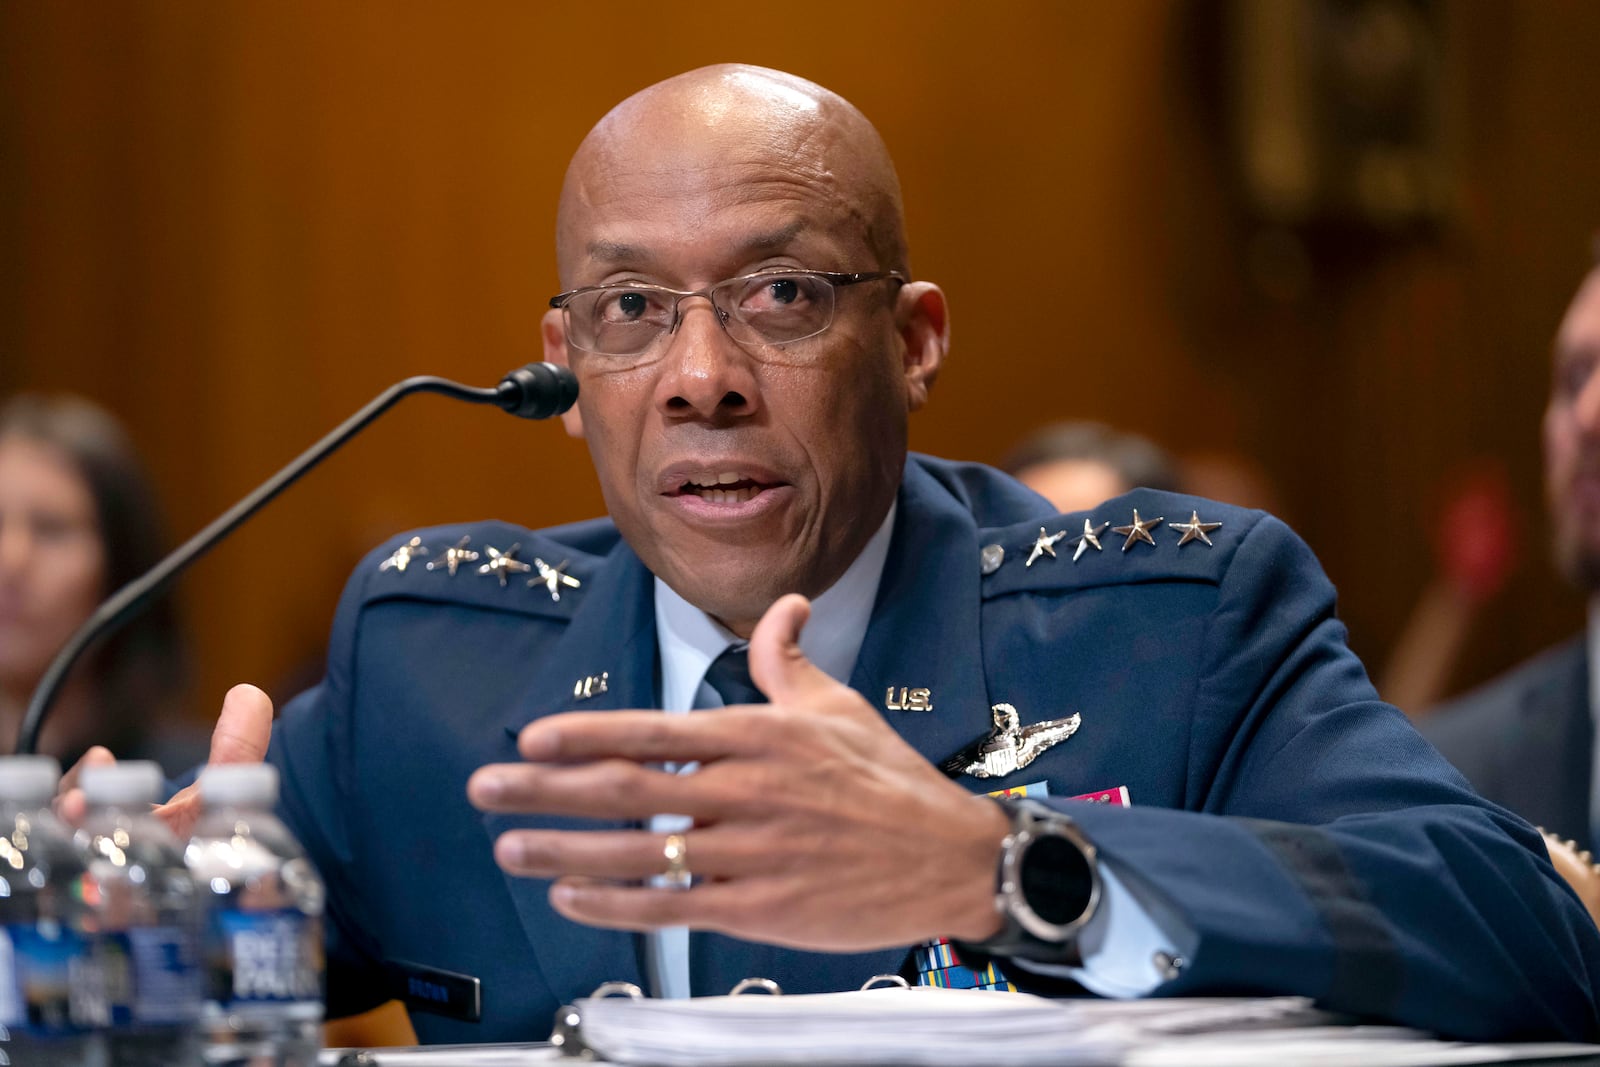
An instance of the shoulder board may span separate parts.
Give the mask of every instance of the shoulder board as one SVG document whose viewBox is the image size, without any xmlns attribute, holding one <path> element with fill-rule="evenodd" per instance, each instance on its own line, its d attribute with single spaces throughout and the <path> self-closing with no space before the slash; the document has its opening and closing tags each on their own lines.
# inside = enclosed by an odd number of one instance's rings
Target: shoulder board
<svg viewBox="0 0 1600 1067">
<path fill-rule="evenodd" d="M 1137 489 L 1086 511 L 1045 516 L 1036 521 L 979 530 L 985 599 L 1012 593 L 1158 581 L 1218 582 L 1246 535 L 1266 514 L 1184 494 Z"/>
<path fill-rule="evenodd" d="M 605 558 L 594 550 L 607 546 L 601 523 L 588 523 L 537 532 L 508 523 L 489 521 L 412 530 L 393 537 L 365 557 L 352 580 L 363 604 L 392 599 L 426 600 L 534 615 L 569 618 L 581 598 L 569 594 L 590 583 Z"/>
</svg>

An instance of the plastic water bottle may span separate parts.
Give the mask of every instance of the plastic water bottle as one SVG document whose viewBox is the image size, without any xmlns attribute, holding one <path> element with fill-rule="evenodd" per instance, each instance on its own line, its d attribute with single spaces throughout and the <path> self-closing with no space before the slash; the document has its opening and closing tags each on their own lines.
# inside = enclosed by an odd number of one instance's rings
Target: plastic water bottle
<svg viewBox="0 0 1600 1067">
<path fill-rule="evenodd" d="M 320 1049 L 323 1002 L 323 883 L 290 832 L 273 814 L 278 788 L 277 768 L 265 764 L 213 766 L 202 772 L 199 782 L 204 809 L 185 854 L 188 865 L 209 905 L 204 954 L 208 986 L 201 1026 L 206 1064 L 231 1066 L 313 1067 Z"/>
<path fill-rule="evenodd" d="M 93 942 L 109 1012 L 108 1053 L 112 1067 L 184 1067 L 201 1063 L 197 1029 L 201 1005 L 200 935 L 203 903 L 185 863 L 184 846 L 150 808 L 164 793 L 163 772 L 153 762 L 124 762 L 117 765 L 85 768 L 80 781 L 90 808 L 76 839 L 89 864 L 85 897 L 92 906 Z"/>
<path fill-rule="evenodd" d="M 59 763 L 47 757 L 12 757 L 0 759 L 0 1062 L 38 1067 L 105 1067 L 105 1041 L 99 1029 L 108 1019 L 87 933 L 84 895 L 86 866 L 68 831 L 52 814 L 49 807 L 60 777 Z"/>
</svg>

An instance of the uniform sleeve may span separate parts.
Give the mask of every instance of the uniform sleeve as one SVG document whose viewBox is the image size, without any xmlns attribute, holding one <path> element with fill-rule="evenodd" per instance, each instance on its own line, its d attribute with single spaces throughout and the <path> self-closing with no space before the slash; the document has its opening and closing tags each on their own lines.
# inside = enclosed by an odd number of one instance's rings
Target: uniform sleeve
<svg viewBox="0 0 1600 1067">
<path fill-rule="evenodd" d="M 345 590 L 331 633 L 327 674 L 320 685 L 292 700 L 282 709 L 275 724 L 268 759 L 280 769 L 279 814 L 314 863 L 326 886 L 325 936 L 327 977 L 326 1011 L 330 1018 L 359 1014 L 392 998 L 374 943 L 360 922 L 363 894 L 373 889 L 360 878 L 341 813 L 347 808 L 341 801 L 349 784 L 344 774 L 353 672 L 354 633 L 362 604 L 363 575 L 372 568 L 363 564 Z"/>
<path fill-rule="evenodd" d="M 1600 1038 L 1593 977 L 1600 962 L 1600 936 L 1577 899 L 1552 869 L 1537 832 L 1513 815 L 1482 800 L 1394 709 L 1379 701 L 1334 615 L 1334 591 L 1304 544 L 1275 519 L 1254 526 L 1224 575 L 1205 644 L 1205 668 L 1192 715 L 1221 718 L 1195 733 L 1223 740 L 1193 749 L 1190 780 L 1211 783 L 1189 811 L 1062 804 L 1139 896 L 1161 902 L 1195 934 L 1194 947 L 1161 995 L 1299 993 L 1327 1008 L 1476 1040 Z"/>
</svg>

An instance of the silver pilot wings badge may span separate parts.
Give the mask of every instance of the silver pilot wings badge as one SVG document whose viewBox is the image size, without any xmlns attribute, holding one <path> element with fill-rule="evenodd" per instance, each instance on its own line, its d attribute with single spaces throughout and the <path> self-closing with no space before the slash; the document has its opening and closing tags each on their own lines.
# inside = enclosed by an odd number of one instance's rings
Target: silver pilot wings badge
<svg viewBox="0 0 1600 1067">
<path fill-rule="evenodd" d="M 1018 712 L 1012 704 L 1000 703 L 992 706 L 994 727 L 987 735 L 958 752 L 943 763 L 940 768 L 951 777 L 965 774 L 980 778 L 1000 778 L 1026 767 L 1045 751 L 1073 735 L 1080 726 L 1081 716 L 1075 713 L 1069 717 L 1041 722 L 1021 728 Z"/>
</svg>

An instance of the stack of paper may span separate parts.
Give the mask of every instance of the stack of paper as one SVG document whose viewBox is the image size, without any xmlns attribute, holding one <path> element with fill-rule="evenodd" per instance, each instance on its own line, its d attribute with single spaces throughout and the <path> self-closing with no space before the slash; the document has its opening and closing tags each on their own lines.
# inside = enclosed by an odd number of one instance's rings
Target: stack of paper
<svg viewBox="0 0 1600 1067">
<path fill-rule="evenodd" d="M 808 1064 L 931 1067 L 1364 1067 L 1420 1067 L 1577 1057 L 1600 1064 L 1600 1046 L 1561 1044 L 1488 1045 L 1444 1041 L 1401 1027 L 1344 1025 L 1303 998 L 1052 1000 L 1022 994 L 940 988 L 890 989 L 815 995 L 717 997 L 688 1000 L 583 999 L 561 1014 L 580 1016 L 579 1037 L 604 1062 L 658 1067 Z M 523 1067 L 560 1060 L 563 1052 L 546 1044 L 398 1050 L 329 1050 L 320 1061 L 328 1067 Z"/>
<path fill-rule="evenodd" d="M 680 1001 L 589 999 L 578 1002 L 584 1042 L 610 1062 L 662 1065 L 815 1064 L 819 1063 L 898 1064 L 926 1067 L 993 1064 L 1011 1067 L 1117 1063 L 1132 1046 L 1159 1036 L 1256 1027 L 1326 1024 L 1334 1020 L 1302 998 L 1109 1001 L 1061 1001 L 1020 994 L 940 988 L 888 988 L 849 993 L 773 997 L 753 995 Z"/>
</svg>

